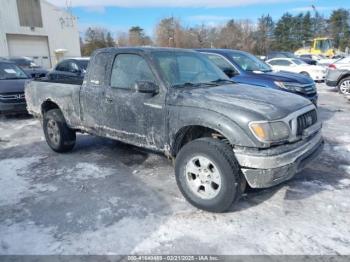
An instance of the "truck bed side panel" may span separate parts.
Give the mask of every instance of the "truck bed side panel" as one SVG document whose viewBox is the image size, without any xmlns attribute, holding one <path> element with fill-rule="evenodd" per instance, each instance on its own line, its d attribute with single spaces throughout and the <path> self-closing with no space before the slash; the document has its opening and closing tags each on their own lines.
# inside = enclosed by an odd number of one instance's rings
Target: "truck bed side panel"
<svg viewBox="0 0 350 262">
<path fill-rule="evenodd" d="M 67 84 L 44 82 L 36 81 L 32 81 L 26 85 L 25 92 L 27 103 L 27 108 L 29 112 L 37 117 L 42 117 L 42 106 L 45 101 L 50 101 L 56 104 L 62 112 L 69 126 L 74 127 L 81 125 L 80 116 L 80 87 L 82 86 L 76 85 Z"/>
</svg>

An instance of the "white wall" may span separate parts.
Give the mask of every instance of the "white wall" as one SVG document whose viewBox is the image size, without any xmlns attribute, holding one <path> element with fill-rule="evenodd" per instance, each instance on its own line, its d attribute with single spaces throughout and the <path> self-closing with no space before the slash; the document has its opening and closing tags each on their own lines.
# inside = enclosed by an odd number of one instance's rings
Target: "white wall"
<svg viewBox="0 0 350 262">
<path fill-rule="evenodd" d="M 52 65 L 56 64 L 54 51 L 58 49 L 65 49 L 69 51 L 64 55 L 67 57 L 78 57 L 81 55 L 80 50 L 79 33 L 77 25 L 77 19 L 73 17 L 73 18 L 67 13 L 61 9 L 52 5 L 44 0 L 41 0 L 41 7 L 43 24 L 43 28 L 35 28 L 33 32 L 29 27 L 21 27 L 19 23 L 18 13 L 16 4 L 17 0 L 0 0 L 0 56 L 5 57 L 9 56 L 6 34 L 20 34 L 27 35 L 48 36 L 49 51 Z M 65 22 L 69 21 L 70 26 L 62 25 L 60 18 L 63 18 Z"/>
</svg>

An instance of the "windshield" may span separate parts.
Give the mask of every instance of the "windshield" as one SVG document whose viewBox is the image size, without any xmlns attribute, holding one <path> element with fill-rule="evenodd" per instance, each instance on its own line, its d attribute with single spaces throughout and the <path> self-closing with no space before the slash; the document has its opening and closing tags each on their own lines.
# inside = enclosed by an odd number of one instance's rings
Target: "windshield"
<svg viewBox="0 0 350 262">
<path fill-rule="evenodd" d="M 19 68 L 19 67 L 14 64 L 8 63 L 0 63 L 0 80 L 13 79 L 25 79 L 29 77 Z"/>
<path fill-rule="evenodd" d="M 255 71 L 268 72 L 272 71 L 269 65 L 252 55 L 244 53 L 232 53 L 231 56 L 235 63 L 239 65 L 243 70 L 248 71 Z"/>
<path fill-rule="evenodd" d="M 283 52 L 285 53 L 281 53 L 281 57 L 292 58 L 297 58 L 297 56 L 290 52 Z"/>
<path fill-rule="evenodd" d="M 209 60 L 206 56 L 199 53 L 192 52 L 170 51 L 154 51 L 153 55 L 165 79 L 172 87 L 185 86 L 189 86 L 213 83 L 219 80 L 230 81 L 224 73 Z"/>
<path fill-rule="evenodd" d="M 11 58 L 13 59 L 9 59 L 18 66 L 22 68 L 36 68 L 40 67 L 38 65 L 34 63 L 34 61 L 27 59 L 23 59 Z"/>
<path fill-rule="evenodd" d="M 315 47 L 317 49 L 319 49 L 323 51 L 327 51 L 329 49 L 333 48 L 333 41 L 330 39 L 319 39 L 321 40 L 316 40 Z"/>
<path fill-rule="evenodd" d="M 293 63 L 295 63 L 297 65 L 304 65 L 307 64 L 303 61 L 299 59 L 292 59 Z"/>
</svg>

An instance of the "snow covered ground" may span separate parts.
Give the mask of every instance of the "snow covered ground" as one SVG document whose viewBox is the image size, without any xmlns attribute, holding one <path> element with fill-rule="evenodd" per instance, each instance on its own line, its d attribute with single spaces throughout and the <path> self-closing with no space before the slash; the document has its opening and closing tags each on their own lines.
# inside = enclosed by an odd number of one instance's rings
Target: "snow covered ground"
<svg viewBox="0 0 350 262">
<path fill-rule="evenodd" d="M 177 188 L 171 163 L 163 157 L 120 143 L 86 135 L 79 135 L 74 152 L 67 154 L 56 154 L 49 149 L 44 140 L 39 121 L 31 118 L 15 117 L 0 120 L 0 254 L 191 254 L 350 254 L 350 102 L 323 85 L 319 85 L 320 100 L 319 104 L 321 116 L 324 122 L 325 149 L 320 158 L 307 169 L 288 182 L 271 189 L 249 191 L 232 211 L 224 214 L 212 214 L 197 210 L 186 202 Z"/>
</svg>

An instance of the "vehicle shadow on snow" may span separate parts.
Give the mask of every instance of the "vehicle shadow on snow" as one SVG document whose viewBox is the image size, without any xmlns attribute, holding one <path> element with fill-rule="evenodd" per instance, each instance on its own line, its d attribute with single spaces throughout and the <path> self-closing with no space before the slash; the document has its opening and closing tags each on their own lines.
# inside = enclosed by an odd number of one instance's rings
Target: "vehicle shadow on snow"
<svg viewBox="0 0 350 262">
<path fill-rule="evenodd" d="M 342 109 L 329 109 L 320 105 L 318 108 L 319 116 L 321 121 L 325 122 L 333 118 L 333 116 L 337 113 L 343 112 L 346 110 Z"/>
<path fill-rule="evenodd" d="M 45 243 L 42 252 L 51 252 L 63 254 L 113 253 L 124 254 L 129 254 L 159 228 L 163 219 L 173 212 L 168 198 L 163 195 L 167 193 L 160 191 L 149 182 L 148 174 L 158 167 L 151 164 L 147 166 L 150 156 L 147 152 L 143 152 L 134 147 L 106 139 L 83 135 L 79 135 L 76 146 L 72 152 L 67 154 L 58 154 L 51 151 L 44 141 L 0 150 L 1 159 L 18 158 L 13 160 L 14 170 L 16 164 L 24 159 L 33 157 L 37 159 L 26 167 L 17 171 L 17 176 L 24 180 L 19 203 L 11 205 L 0 205 L 0 224 L 10 223 L 9 227 L 30 221 L 39 229 L 56 229 L 52 233 L 54 251 L 47 251 L 47 246 L 51 243 Z M 27 236 L 21 232 L 27 230 L 25 225 L 20 231 L 13 234 Z M 0 253 L 6 254 L 6 250 L 0 249 Z M 134 173 L 135 169 L 139 169 L 141 173 Z M 6 243 L 11 251 L 11 243 Z"/>
<path fill-rule="evenodd" d="M 21 114 L 15 113 L 17 114 L 10 114 L 6 115 L 0 114 L 0 121 L 9 121 L 20 120 L 24 120 L 33 118 L 33 116 L 27 113 L 19 113 Z"/>
</svg>

